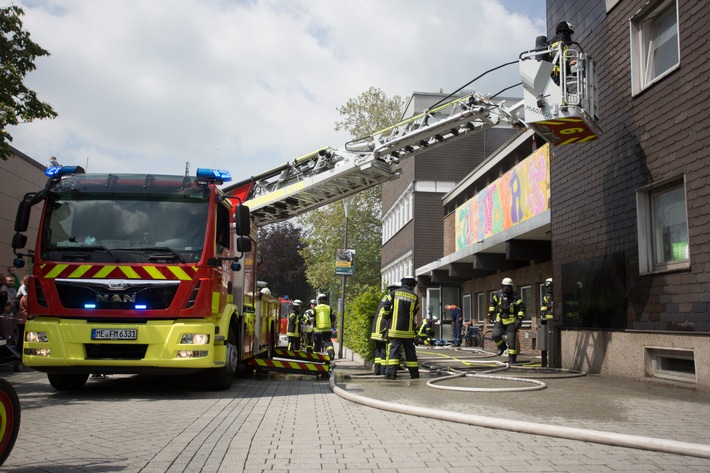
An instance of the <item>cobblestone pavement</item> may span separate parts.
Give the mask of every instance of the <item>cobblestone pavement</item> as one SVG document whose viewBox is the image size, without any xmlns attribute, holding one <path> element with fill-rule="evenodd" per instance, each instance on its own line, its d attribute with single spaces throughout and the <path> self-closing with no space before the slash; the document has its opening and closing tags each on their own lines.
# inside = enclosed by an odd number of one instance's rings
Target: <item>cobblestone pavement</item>
<svg viewBox="0 0 710 473">
<path fill-rule="evenodd" d="M 276 374 L 236 380 L 231 389 L 219 393 L 191 389 L 189 378 L 112 376 L 107 379 L 91 379 L 83 390 L 73 393 L 56 393 L 39 372 L 0 372 L 16 388 L 22 404 L 21 431 L 14 449 L 2 469 L 9 472 L 260 472 L 264 471 L 403 472 L 417 471 L 438 472 L 614 472 L 621 471 L 710 472 L 710 459 L 495 429 L 385 411 L 352 402 L 332 392 L 328 380 L 311 376 Z M 336 361 L 334 385 L 350 394 L 400 403 L 404 405 L 553 425 L 651 437 L 710 445 L 710 396 L 685 389 L 590 376 L 544 380 L 546 389 L 523 392 L 486 392 L 444 391 L 426 386 L 432 375 L 412 381 L 404 372 L 395 382 L 372 378 L 359 361 L 345 359 Z M 422 364 L 442 368 L 432 360 L 450 358 L 445 363 L 467 362 L 463 353 L 420 353 Z M 440 384 L 464 387 L 498 387 L 503 382 L 466 377 L 454 379 Z"/>
</svg>

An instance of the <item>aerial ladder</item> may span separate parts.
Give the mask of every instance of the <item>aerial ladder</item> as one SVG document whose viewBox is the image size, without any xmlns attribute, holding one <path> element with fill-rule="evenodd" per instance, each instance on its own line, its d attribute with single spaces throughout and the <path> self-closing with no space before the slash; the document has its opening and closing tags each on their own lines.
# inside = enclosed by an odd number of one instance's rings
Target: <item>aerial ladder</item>
<svg viewBox="0 0 710 473">
<path fill-rule="evenodd" d="M 476 93 L 470 93 L 431 107 L 423 112 L 370 135 L 350 141 L 341 149 L 325 147 L 265 172 L 224 188 L 224 192 L 246 204 L 256 225 L 261 226 L 286 220 L 398 177 L 400 162 L 437 147 L 496 126 L 502 123 L 521 129 L 532 129 L 553 146 L 587 142 L 599 137 L 600 131 L 596 124 L 596 97 L 593 62 L 575 43 L 532 50 L 521 54 L 518 61 L 524 93 L 523 99 L 509 107 L 502 101 L 496 101 Z M 330 370 L 330 359 L 324 355 L 279 350 L 268 360 L 253 360 L 252 367 L 257 370 L 326 375 Z"/>
<path fill-rule="evenodd" d="M 400 161 L 503 123 L 522 129 L 531 128 L 554 146 L 591 141 L 600 134 L 596 121 L 596 98 L 592 60 L 574 43 L 532 50 L 521 54 L 518 61 L 524 92 L 523 100 L 510 106 L 475 93 L 458 97 L 370 135 L 347 143 L 343 149 L 324 147 L 287 163 L 223 189 L 247 204 L 257 226 L 283 221 L 398 177 Z M 560 79 L 552 80 L 553 70 L 558 67 Z"/>
</svg>

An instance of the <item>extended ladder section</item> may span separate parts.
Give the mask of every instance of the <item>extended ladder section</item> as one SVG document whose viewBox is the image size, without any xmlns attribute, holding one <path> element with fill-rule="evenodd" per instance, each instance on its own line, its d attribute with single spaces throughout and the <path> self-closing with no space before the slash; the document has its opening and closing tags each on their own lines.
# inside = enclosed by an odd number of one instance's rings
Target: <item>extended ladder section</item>
<svg viewBox="0 0 710 473">
<path fill-rule="evenodd" d="M 524 119 L 527 126 L 531 128 L 552 144 L 558 146 L 589 141 L 597 138 L 600 133 L 596 123 L 596 96 L 593 61 L 573 43 L 565 45 L 560 43 L 554 48 L 543 49 L 523 53 L 520 57 L 520 72 L 524 90 Z"/>
<path fill-rule="evenodd" d="M 332 202 L 357 193 L 398 176 L 397 164 L 403 159 L 415 156 L 432 148 L 497 125 L 502 120 L 518 126 L 517 112 L 522 109 L 523 102 L 518 103 L 510 110 L 477 94 L 470 94 L 429 110 L 366 137 L 347 143 L 344 149 L 324 148 L 266 172 L 223 189 L 227 194 L 237 196 L 248 205 L 257 226 L 286 220 Z"/>
</svg>

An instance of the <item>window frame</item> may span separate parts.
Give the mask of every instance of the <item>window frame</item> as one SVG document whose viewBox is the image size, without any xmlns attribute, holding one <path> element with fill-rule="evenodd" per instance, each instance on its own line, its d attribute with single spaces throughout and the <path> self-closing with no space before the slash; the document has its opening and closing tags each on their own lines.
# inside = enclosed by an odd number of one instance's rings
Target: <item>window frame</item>
<svg viewBox="0 0 710 473">
<path fill-rule="evenodd" d="M 690 239 L 688 223 L 688 209 L 687 186 L 685 175 L 668 179 L 637 190 L 637 219 L 639 266 L 639 273 L 642 275 L 689 269 L 691 264 L 690 253 Z M 654 201 L 655 197 L 676 189 L 682 189 L 683 195 L 685 234 L 687 240 L 687 258 L 682 259 L 658 262 L 655 259 L 655 251 L 657 244 L 655 236 L 655 212 Z"/>
<path fill-rule="evenodd" d="M 476 301 L 477 323 L 484 323 L 488 316 L 488 307 L 485 300 L 485 292 L 481 292 L 476 294 Z"/>
<path fill-rule="evenodd" d="M 664 78 L 680 67 L 680 34 L 678 0 L 658 0 L 649 2 L 629 19 L 631 66 L 632 97 L 639 94 Z M 675 12 L 675 30 L 676 62 L 654 77 L 648 79 L 649 63 L 649 50 L 654 38 L 653 22 L 671 9 Z"/>
<path fill-rule="evenodd" d="M 525 317 L 523 320 L 523 326 L 527 327 L 531 326 L 532 320 L 532 315 L 531 308 L 534 304 L 534 295 L 532 289 L 532 285 L 519 286 L 519 295 L 525 306 Z M 527 299 L 530 300 L 526 301 L 525 293 L 528 293 Z"/>
</svg>

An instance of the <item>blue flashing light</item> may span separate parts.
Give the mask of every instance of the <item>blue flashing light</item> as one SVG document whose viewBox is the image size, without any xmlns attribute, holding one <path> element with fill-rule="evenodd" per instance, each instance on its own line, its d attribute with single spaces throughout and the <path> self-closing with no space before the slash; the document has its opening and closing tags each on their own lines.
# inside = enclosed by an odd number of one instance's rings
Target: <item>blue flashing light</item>
<svg viewBox="0 0 710 473">
<path fill-rule="evenodd" d="M 87 309 L 94 309 L 96 308 L 96 304 L 92 303 L 86 303 L 85 305 L 84 303 L 84 308 Z"/>
<path fill-rule="evenodd" d="M 136 304 L 135 307 L 136 310 L 143 310 L 147 309 L 147 305 L 145 304 Z"/>
<path fill-rule="evenodd" d="M 228 171 L 224 170 L 203 168 L 198 168 L 195 175 L 199 178 L 215 179 L 224 182 L 229 182 L 232 180 L 231 175 Z"/>
<path fill-rule="evenodd" d="M 51 178 L 60 177 L 64 175 L 73 174 L 84 174 L 85 170 L 80 166 L 53 166 L 55 167 L 50 167 L 45 170 L 45 175 Z"/>
</svg>

